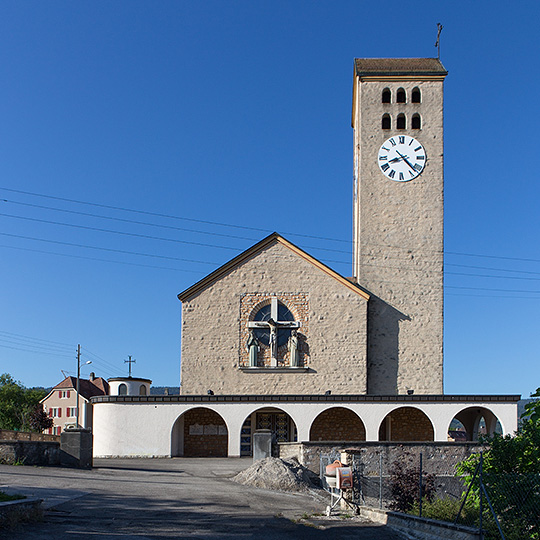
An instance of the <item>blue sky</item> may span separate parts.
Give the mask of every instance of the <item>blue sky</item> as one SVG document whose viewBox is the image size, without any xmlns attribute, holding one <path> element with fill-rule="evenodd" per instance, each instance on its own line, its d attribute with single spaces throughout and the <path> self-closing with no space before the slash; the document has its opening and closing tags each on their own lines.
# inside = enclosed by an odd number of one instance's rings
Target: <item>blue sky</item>
<svg viewBox="0 0 540 540">
<path fill-rule="evenodd" d="M 347 277 L 351 274 L 352 200 L 352 130 L 350 126 L 353 58 L 358 57 L 435 57 L 436 22 L 442 22 L 441 60 L 449 72 L 445 85 L 445 393 L 517 393 L 527 397 L 540 383 L 538 335 L 540 286 L 538 128 L 539 109 L 538 2 L 355 2 L 234 1 L 180 2 L 127 1 L 79 2 L 4 1 L 0 5 L 0 278 L 0 372 L 8 372 L 27 386 L 51 386 L 62 380 L 62 371 L 76 373 L 76 344 L 82 344 L 85 377 L 92 370 L 105 377 L 127 374 L 127 355 L 134 357 L 133 376 L 152 378 L 155 385 L 178 386 L 180 375 L 180 303 L 175 295 L 271 232 L 277 231 Z"/>
</svg>

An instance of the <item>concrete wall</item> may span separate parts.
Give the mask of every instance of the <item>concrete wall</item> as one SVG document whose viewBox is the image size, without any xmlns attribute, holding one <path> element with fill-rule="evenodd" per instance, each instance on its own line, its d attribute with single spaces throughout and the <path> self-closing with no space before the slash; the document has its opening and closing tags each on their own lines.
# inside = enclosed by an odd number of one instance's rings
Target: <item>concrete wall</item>
<svg viewBox="0 0 540 540">
<path fill-rule="evenodd" d="M 354 121 L 355 199 L 354 203 L 355 277 L 370 292 L 368 348 L 368 394 L 405 394 L 409 388 L 420 394 L 441 394 L 443 390 L 443 81 L 399 80 L 381 77 L 377 80 L 355 80 L 356 114 Z M 396 182 L 385 177 L 378 167 L 378 151 L 383 142 L 393 135 L 408 135 L 416 138 L 426 149 L 427 161 L 424 170 L 417 178 L 407 182 Z M 396 116 L 402 112 L 407 116 L 407 129 L 397 131 Z M 401 87 L 407 91 L 407 104 L 395 103 L 396 90 Z M 420 113 L 423 128 L 412 130 L 410 121 L 414 112 Z M 410 103 L 411 90 L 418 86 L 422 94 L 422 103 Z M 381 121 L 384 113 L 391 114 L 392 130 L 382 130 Z M 383 104 L 381 98 L 384 87 L 392 90 L 392 104 Z"/>
<path fill-rule="evenodd" d="M 406 537 L 412 540 L 475 540 L 481 538 L 477 529 L 453 524 L 404 514 L 367 507 L 359 507 L 360 515 L 374 522 L 383 524 L 397 531 Z"/>
<path fill-rule="evenodd" d="M 119 398 L 107 397 L 94 402 L 94 457 L 115 456 L 164 456 L 177 455 L 173 450 L 173 444 L 180 444 L 181 437 L 178 432 L 181 426 L 177 422 L 186 411 L 204 406 L 220 415 L 228 429 L 228 456 L 240 456 L 240 430 L 246 418 L 254 412 L 264 408 L 276 408 L 288 414 L 297 427 L 299 441 L 309 441 L 311 428 L 315 420 L 322 412 L 335 407 L 344 407 L 355 413 L 364 424 L 367 441 L 378 441 L 380 427 L 386 415 L 406 404 L 401 400 L 397 402 L 332 402 L 325 398 L 321 401 L 299 400 L 290 401 L 260 397 L 240 396 L 237 400 L 220 396 L 193 398 L 168 396 L 161 398 L 127 398 L 125 402 Z M 427 402 L 412 400 L 408 405 L 422 411 L 429 419 L 433 426 L 435 441 L 446 442 L 448 429 L 451 421 L 459 412 L 472 406 L 491 410 L 501 423 L 504 433 L 513 433 L 517 428 L 517 407 L 515 402 L 481 402 L 453 401 L 450 397 L 448 402 Z"/>
<path fill-rule="evenodd" d="M 253 257 L 244 261 L 208 288 L 184 301 L 182 315 L 182 394 L 204 394 L 210 389 L 217 394 L 304 394 L 323 393 L 328 390 L 338 394 L 366 392 L 367 374 L 366 358 L 367 314 L 367 300 L 318 268 L 279 242 L 274 242 Z M 246 363 L 247 324 L 250 314 L 246 306 L 256 305 L 275 296 L 291 309 L 301 323 L 300 333 L 305 336 L 302 361 L 307 370 L 283 369 L 278 372 L 269 369 L 251 370 L 241 369 Z M 288 368 L 286 347 L 282 350 L 278 367 Z"/>
</svg>

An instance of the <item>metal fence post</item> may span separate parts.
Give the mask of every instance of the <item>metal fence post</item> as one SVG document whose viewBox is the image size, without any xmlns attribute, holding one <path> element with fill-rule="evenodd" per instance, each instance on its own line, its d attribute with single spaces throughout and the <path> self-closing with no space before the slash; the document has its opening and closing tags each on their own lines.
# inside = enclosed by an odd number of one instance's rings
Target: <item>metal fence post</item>
<svg viewBox="0 0 540 540">
<path fill-rule="evenodd" d="M 380 457 L 379 470 L 379 506 L 381 510 L 383 508 L 382 497 L 383 490 L 382 485 L 382 468 L 383 458 L 381 453 Z"/>
<path fill-rule="evenodd" d="M 419 517 L 422 517 L 422 491 L 423 485 L 422 487 L 423 481 L 423 455 L 421 451 L 420 453 L 419 470 Z"/>
<path fill-rule="evenodd" d="M 479 536 L 480 540 L 484 540 L 483 529 L 483 495 L 482 491 L 483 485 L 483 452 L 480 452 L 479 475 L 479 492 L 480 496 L 479 513 L 480 511 L 479 520 Z"/>
</svg>

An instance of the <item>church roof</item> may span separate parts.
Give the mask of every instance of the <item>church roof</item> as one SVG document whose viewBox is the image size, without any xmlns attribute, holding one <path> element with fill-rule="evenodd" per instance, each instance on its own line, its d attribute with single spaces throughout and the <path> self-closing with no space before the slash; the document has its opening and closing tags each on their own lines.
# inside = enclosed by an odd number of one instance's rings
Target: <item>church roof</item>
<svg viewBox="0 0 540 540">
<path fill-rule="evenodd" d="M 273 244 L 278 243 L 289 249 L 293 252 L 345 286 L 365 299 L 369 301 L 369 294 L 355 283 L 344 277 L 335 271 L 290 242 L 276 232 L 270 235 L 228 262 L 207 276 L 184 291 L 178 294 L 178 297 L 182 303 L 214 283 L 233 270 L 242 263 Z"/>
<path fill-rule="evenodd" d="M 448 73 L 438 58 L 355 58 L 355 74 L 360 77 L 367 76 L 413 76 L 417 77 L 422 76 L 446 76 Z"/>
</svg>

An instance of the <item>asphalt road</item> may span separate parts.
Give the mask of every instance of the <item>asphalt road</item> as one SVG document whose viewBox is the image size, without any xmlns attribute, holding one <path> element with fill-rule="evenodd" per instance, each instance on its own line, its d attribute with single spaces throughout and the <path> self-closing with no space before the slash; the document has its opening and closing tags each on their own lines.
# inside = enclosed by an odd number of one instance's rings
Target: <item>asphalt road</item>
<svg viewBox="0 0 540 540">
<path fill-rule="evenodd" d="M 380 540 L 398 540 L 400 536 L 385 527 L 367 522 L 355 517 L 323 516 L 328 500 L 327 495 L 282 493 L 240 485 L 229 480 L 233 475 L 251 465 L 252 459 L 177 458 L 173 459 L 120 459 L 96 460 L 92 471 L 83 470 L 0 465 L 0 490 L 44 498 L 45 516 L 42 522 L 22 524 L 12 531 L 0 531 L 0 537 L 16 540 L 95 540 L 99 538 L 115 540 L 200 539 L 254 539 L 285 540 L 293 539 Z"/>
</svg>

